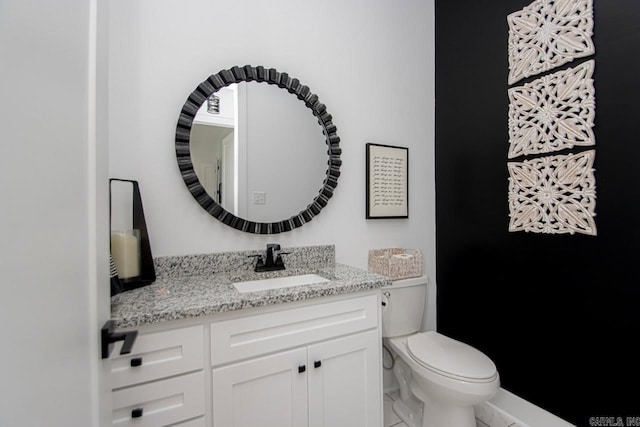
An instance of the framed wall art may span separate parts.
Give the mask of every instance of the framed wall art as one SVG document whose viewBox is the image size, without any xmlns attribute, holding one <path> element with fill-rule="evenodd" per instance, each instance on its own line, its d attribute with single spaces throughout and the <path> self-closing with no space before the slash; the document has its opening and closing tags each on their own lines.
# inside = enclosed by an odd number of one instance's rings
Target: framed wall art
<svg viewBox="0 0 640 427">
<path fill-rule="evenodd" d="M 408 218 L 408 148 L 370 143 L 366 143 L 366 219 Z"/>
</svg>

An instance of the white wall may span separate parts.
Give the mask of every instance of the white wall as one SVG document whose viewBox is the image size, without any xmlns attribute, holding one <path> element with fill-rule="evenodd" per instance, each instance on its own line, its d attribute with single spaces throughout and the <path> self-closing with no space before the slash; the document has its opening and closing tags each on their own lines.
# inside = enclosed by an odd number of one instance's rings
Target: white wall
<svg viewBox="0 0 640 427">
<path fill-rule="evenodd" d="M 20 0 L 1 0 L 0 10 L 0 125 L 3 133 L 0 158 L 0 232 L 2 236 L 0 261 L 2 297 L 0 304 L 0 335 L 2 346 L 0 361 L 0 426 L 98 426 L 103 401 L 100 392 L 109 387 L 100 381 L 105 371 L 98 350 L 99 320 L 109 316 L 107 151 L 104 116 L 98 117 L 97 97 L 100 89 L 96 72 L 99 54 L 96 49 L 98 5 L 96 0 L 61 0 L 54 2 L 27 2 Z"/>
<path fill-rule="evenodd" d="M 293 0 L 216 2 L 207 0 L 113 0 L 111 4 L 110 77 L 110 170 L 112 176 L 139 180 L 148 223 L 154 256 L 174 255 L 260 248 L 268 242 L 277 242 L 285 246 L 336 244 L 337 261 L 366 268 L 368 249 L 387 247 L 415 247 L 424 249 L 427 273 L 435 278 L 434 113 L 434 0 L 330 0 L 311 2 Z M 178 115 L 187 96 L 202 80 L 224 68 L 247 64 L 273 67 L 299 79 L 318 95 L 333 116 L 341 139 L 343 166 L 336 193 L 322 213 L 300 229 L 274 236 L 258 236 L 239 232 L 210 217 L 192 198 L 181 177 L 175 160 L 174 135 Z M 365 220 L 365 145 L 367 141 L 409 147 L 410 165 L 410 220 Z"/>
<path fill-rule="evenodd" d="M 246 85 L 246 118 L 247 162 L 246 169 L 240 166 L 239 173 L 245 173 L 247 180 L 247 194 L 240 193 L 239 201 L 246 203 L 246 214 L 243 218 L 258 222 L 275 222 L 294 216 L 306 208 L 321 188 L 326 175 L 328 157 L 325 137 L 316 117 L 297 97 L 276 86 L 263 83 L 252 82 Z M 265 204 L 253 204 L 253 192 L 265 192 Z"/>
</svg>

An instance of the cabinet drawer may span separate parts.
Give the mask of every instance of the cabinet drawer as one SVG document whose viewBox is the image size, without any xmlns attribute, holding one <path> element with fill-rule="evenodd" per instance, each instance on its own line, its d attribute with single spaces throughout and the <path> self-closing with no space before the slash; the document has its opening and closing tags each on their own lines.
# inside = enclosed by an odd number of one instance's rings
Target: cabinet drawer
<svg viewBox="0 0 640 427">
<path fill-rule="evenodd" d="M 123 389 L 112 392 L 113 426 L 160 427 L 198 416 L 203 415 L 205 410 L 205 400 L 204 371 L 194 373 Z"/>
<path fill-rule="evenodd" d="M 203 325 L 172 330 L 140 334 L 135 341 L 131 354 L 119 356 L 119 346 L 114 349 L 111 368 L 112 388 L 115 389 L 192 371 L 203 368 Z"/>
<path fill-rule="evenodd" d="M 199 418 L 172 425 L 171 427 L 205 427 L 206 425 L 204 416 Z"/>
<path fill-rule="evenodd" d="M 239 318 L 211 324 L 211 362 L 213 366 L 313 342 L 378 327 L 378 295 L 371 295 L 348 299 Z"/>
</svg>

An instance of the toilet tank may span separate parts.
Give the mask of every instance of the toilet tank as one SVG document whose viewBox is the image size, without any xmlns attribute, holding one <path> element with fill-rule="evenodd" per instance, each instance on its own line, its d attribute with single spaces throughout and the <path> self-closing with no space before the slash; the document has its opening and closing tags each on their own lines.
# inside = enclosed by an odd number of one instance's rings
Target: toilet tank
<svg viewBox="0 0 640 427">
<path fill-rule="evenodd" d="M 426 296 L 428 281 L 427 276 L 394 281 L 392 285 L 382 288 L 382 337 L 394 337 L 408 335 L 420 331 L 422 324 L 426 300 Z"/>
</svg>

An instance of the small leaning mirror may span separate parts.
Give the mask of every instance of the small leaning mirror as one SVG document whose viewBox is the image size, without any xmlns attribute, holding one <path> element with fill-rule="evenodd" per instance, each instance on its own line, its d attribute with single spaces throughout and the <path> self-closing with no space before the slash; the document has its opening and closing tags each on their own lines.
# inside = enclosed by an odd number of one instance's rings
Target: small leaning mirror
<svg viewBox="0 0 640 427">
<path fill-rule="evenodd" d="M 198 203 L 215 218 L 238 230 L 259 234 L 274 234 L 292 230 L 312 220 L 326 205 L 336 188 L 341 166 L 339 140 L 331 116 L 315 94 L 297 80 L 272 68 L 246 66 L 221 71 L 205 80 L 190 94 L 181 111 L 176 130 L 175 144 L 178 165 L 187 188 Z"/>
</svg>

